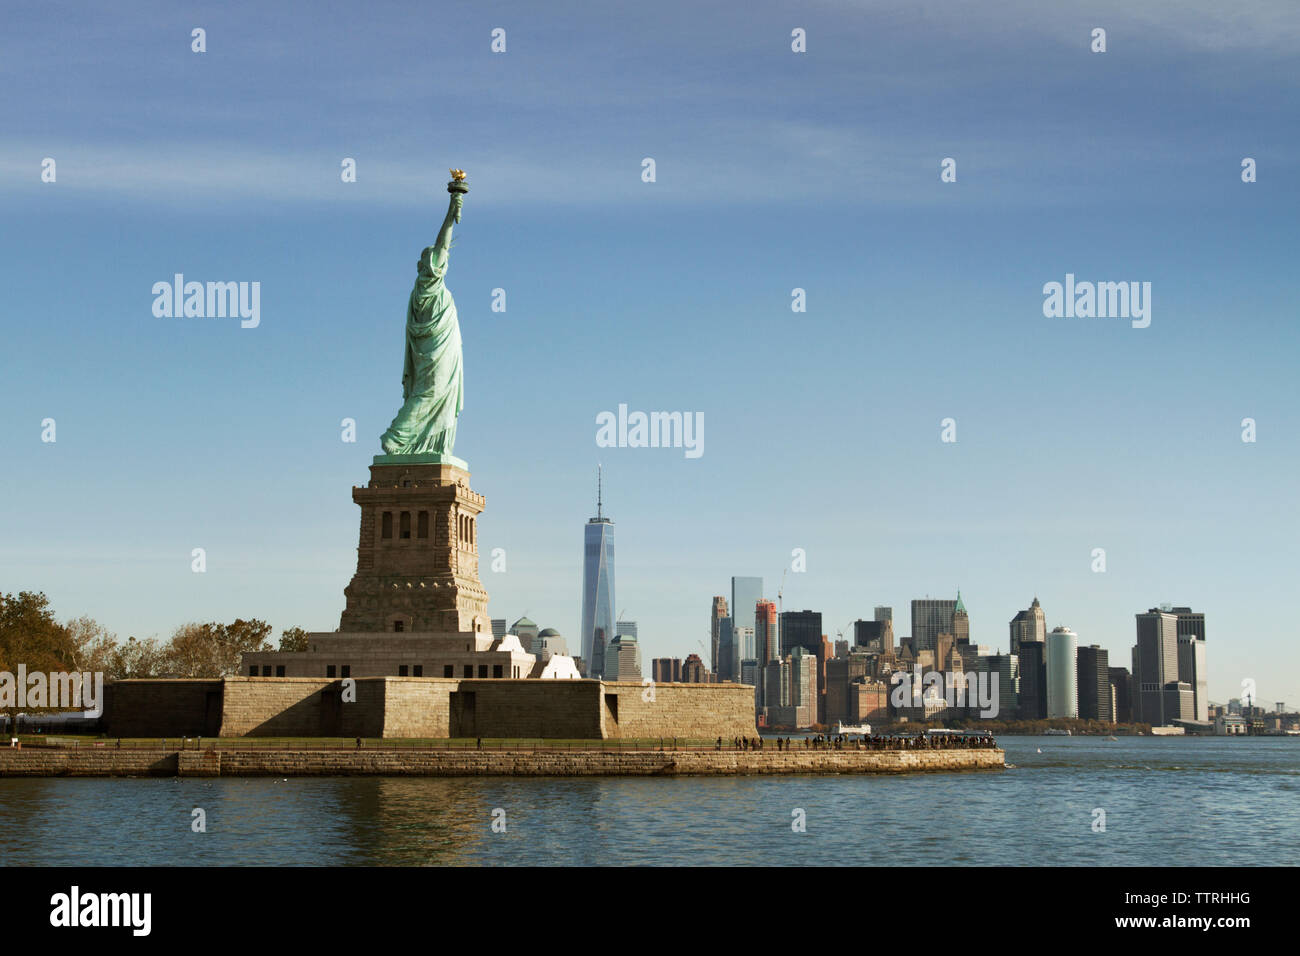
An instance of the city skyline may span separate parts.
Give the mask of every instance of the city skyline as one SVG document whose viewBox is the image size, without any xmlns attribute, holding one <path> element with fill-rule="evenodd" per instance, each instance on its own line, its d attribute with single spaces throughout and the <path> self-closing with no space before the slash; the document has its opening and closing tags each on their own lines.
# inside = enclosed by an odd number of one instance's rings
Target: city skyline
<svg viewBox="0 0 1300 956">
<path fill-rule="evenodd" d="M 62 619 L 89 615 L 121 637 L 166 637 L 184 622 L 256 618 L 313 631 L 336 627 L 355 560 L 356 509 L 337 489 L 362 482 L 401 392 L 398 336 L 415 258 L 436 232 L 449 167 L 469 169 L 475 215 L 460 227 L 450 275 L 465 336 L 465 406 L 456 447 L 487 503 L 477 527 L 490 616 L 528 614 L 579 644 L 582 568 L 574 528 L 589 515 L 591 470 L 602 464 L 620 542 L 618 598 L 651 658 L 701 653 L 703 602 L 738 574 L 784 583 L 783 608 L 819 610 L 828 638 L 888 603 L 903 638 L 911 599 L 963 595 L 974 642 L 1007 651 L 1007 621 L 1037 593 L 1049 620 L 1127 662 L 1134 613 L 1165 602 L 1196 605 L 1214 620 L 1208 696 L 1225 701 L 1254 679 L 1262 699 L 1300 700 L 1300 651 L 1268 608 L 1293 581 L 1298 517 L 1286 507 L 1300 462 L 1293 360 L 1300 338 L 1292 317 L 1298 36 L 1284 4 L 1230 11 L 1196 0 L 1160 22 L 1111 0 L 1080 14 L 1026 1 L 936 18 L 895 0 L 871 9 L 755 2 L 743 16 L 671 2 L 618 22 L 573 11 L 507 10 L 508 53 L 490 53 L 491 21 L 476 11 L 447 27 L 447 48 L 430 62 L 419 37 L 380 18 L 373 29 L 236 2 L 205 13 L 208 51 L 190 52 L 190 12 L 15 7 L 3 59 L 10 86 L 0 164 L 11 349 L 0 359 L 0 446 L 5 449 L 0 575 L 5 591 L 43 590 Z M 260 282 L 261 323 L 155 316 L 153 286 L 180 273 L 197 281 Z M 1151 282 L 1151 323 L 1045 316 L 1043 286 L 1066 279 Z M 703 415 L 703 452 L 598 445 L 598 419 L 623 407 Z M 1110 31 L 1105 55 L 1087 49 L 1094 18 Z M 779 386 L 754 388 L 757 369 L 779 369 Z M 807 29 L 807 53 L 790 51 L 793 27 Z M 762 465 L 786 435 L 780 472 Z M 1241 181 L 1243 157 L 1258 162 L 1257 182 Z M 57 182 L 41 182 L 43 159 L 57 160 Z M 956 159 L 956 182 L 940 180 L 943 159 Z"/>
</svg>

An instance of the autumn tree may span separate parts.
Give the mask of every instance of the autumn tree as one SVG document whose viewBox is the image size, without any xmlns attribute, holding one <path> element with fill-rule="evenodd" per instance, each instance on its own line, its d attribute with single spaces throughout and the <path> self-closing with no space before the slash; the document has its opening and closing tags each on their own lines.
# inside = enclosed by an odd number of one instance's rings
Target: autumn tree
<svg viewBox="0 0 1300 956">
<path fill-rule="evenodd" d="M 167 675 L 191 678 L 219 678 L 238 674 L 242 653 L 274 650 L 267 639 L 272 629 L 268 623 L 256 619 L 248 620 L 238 619 L 231 624 L 207 623 L 190 623 L 177 628 L 165 649 L 162 669 Z"/>
<path fill-rule="evenodd" d="M 279 647 L 280 652 L 304 652 L 308 650 L 307 632 L 303 629 L 295 626 L 282 631 Z"/>
<path fill-rule="evenodd" d="M 0 670 L 16 676 L 21 665 L 30 673 L 40 672 L 45 673 L 67 672 L 75 669 L 76 649 L 72 635 L 55 618 L 44 593 L 24 592 L 0 595 Z M 12 701 L 6 701 L 11 727 L 17 728 L 17 693 Z M 25 712 L 40 709 L 29 706 L 21 709 Z"/>
<path fill-rule="evenodd" d="M 105 671 L 106 679 L 113 680 L 147 678 L 154 678 L 161 675 L 165 664 L 166 650 L 155 637 L 140 640 L 131 635 L 124 644 L 115 644 Z"/>
<path fill-rule="evenodd" d="M 77 671 L 94 673 L 101 672 L 108 678 L 112 659 L 117 647 L 116 636 L 89 617 L 84 615 L 66 623 L 63 628 L 68 632 L 73 659 L 72 665 Z"/>
</svg>

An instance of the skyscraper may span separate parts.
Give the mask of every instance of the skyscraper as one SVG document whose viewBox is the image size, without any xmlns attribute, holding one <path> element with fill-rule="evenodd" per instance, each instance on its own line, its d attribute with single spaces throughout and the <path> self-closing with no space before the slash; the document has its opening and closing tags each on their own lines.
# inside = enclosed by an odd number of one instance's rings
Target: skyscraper
<svg viewBox="0 0 1300 956">
<path fill-rule="evenodd" d="M 893 651 L 893 640 L 892 621 L 889 617 L 881 618 L 878 614 L 874 621 L 856 620 L 853 625 L 854 647 L 886 656 L 891 655 Z"/>
<path fill-rule="evenodd" d="M 1082 719 L 1091 719 L 1112 723 L 1116 720 L 1113 712 L 1109 668 L 1108 651 L 1096 645 L 1077 648 L 1078 716 Z"/>
<path fill-rule="evenodd" d="M 960 589 L 958 591 L 953 614 L 952 634 L 956 643 L 961 644 L 968 643 L 970 631 L 969 626 L 969 618 L 960 594 Z"/>
<path fill-rule="evenodd" d="M 755 628 L 755 611 L 757 603 L 763 598 L 763 582 L 761 577 L 737 577 L 733 576 L 731 580 L 731 614 L 737 628 L 746 627 Z"/>
<path fill-rule="evenodd" d="M 774 712 L 778 707 L 789 706 L 789 664 L 787 660 L 776 660 L 768 663 L 763 669 L 763 683 L 764 711 L 770 722 L 774 721 Z"/>
<path fill-rule="evenodd" d="M 719 648 L 721 620 L 729 617 L 726 596 L 714 596 L 712 600 L 711 613 L 711 626 L 710 667 L 713 673 L 717 673 L 719 662 L 720 646 Z"/>
<path fill-rule="evenodd" d="M 1021 720 L 1039 720 L 1047 717 L 1046 688 L 1046 642 L 1025 641 L 1020 644 L 1018 657 L 1020 664 L 1020 686 L 1018 715 Z"/>
<path fill-rule="evenodd" d="M 652 660 L 652 678 L 655 683 L 671 683 L 682 682 L 682 660 L 675 658 L 657 658 Z"/>
<path fill-rule="evenodd" d="M 996 679 L 998 684 L 998 699 L 996 712 L 989 715 L 989 719 L 1006 719 L 1015 715 L 1019 711 L 1021 682 L 1020 673 L 1020 662 L 1018 656 L 998 654 L 977 658 L 977 670 L 986 670 L 990 676 L 990 680 Z M 968 703 L 968 709 L 983 716 L 979 708 L 973 708 Z"/>
<path fill-rule="evenodd" d="M 599 678 L 604 676 L 606 646 L 614 635 L 615 580 L 613 522 L 603 516 L 601 475 L 598 470 L 598 514 L 586 524 L 584 544 L 584 576 L 582 606 L 582 629 L 580 637 L 581 654 L 586 662 L 588 677 Z"/>
<path fill-rule="evenodd" d="M 637 622 L 620 620 L 615 623 L 615 636 L 627 635 L 636 638 L 638 635 Z"/>
<path fill-rule="evenodd" d="M 642 680 L 640 651 L 636 636 L 618 635 L 606 646 L 605 679 L 621 681 L 638 681 Z"/>
<path fill-rule="evenodd" d="M 1178 634 L 1178 680 L 1188 684 L 1193 694 L 1193 719 L 1200 721 L 1209 721 L 1206 663 L 1206 642 L 1190 634 Z"/>
<path fill-rule="evenodd" d="M 784 612 L 780 613 L 780 640 L 782 657 L 789 655 L 795 647 L 802 647 L 811 654 L 816 654 L 820 650 L 822 635 L 822 613 L 809 610 Z"/>
<path fill-rule="evenodd" d="M 739 679 L 740 669 L 740 662 L 744 660 L 756 660 L 755 643 L 755 628 L 750 626 L 733 625 L 733 636 L 736 659 L 734 663 L 733 674 L 737 675 L 735 679 Z"/>
<path fill-rule="evenodd" d="M 717 620 L 718 648 L 716 665 L 714 673 L 719 681 L 735 680 L 739 657 L 737 645 L 737 639 L 733 617 L 728 616 Z"/>
<path fill-rule="evenodd" d="M 791 705 L 799 710 L 807 709 L 807 716 L 799 715 L 794 725 L 808 727 L 818 719 L 818 680 L 817 657 L 798 646 L 791 653 Z"/>
<path fill-rule="evenodd" d="M 709 683 L 709 674 L 705 669 L 702 661 L 697 654 L 690 653 L 682 664 L 681 675 L 682 681 L 688 683 Z"/>
<path fill-rule="evenodd" d="M 782 661 L 769 664 L 765 671 L 767 711 L 771 725 L 790 728 L 805 728 L 811 726 L 818 716 L 817 666 L 815 656 L 801 646 L 796 646 L 795 650 Z"/>
<path fill-rule="evenodd" d="M 1162 695 L 1163 716 L 1167 724 L 1171 724 L 1177 720 L 1192 720 L 1194 712 L 1194 701 L 1192 688 L 1188 683 L 1180 681 L 1171 681 L 1165 685 Z"/>
<path fill-rule="evenodd" d="M 1177 615 L 1163 609 L 1153 608 L 1136 616 L 1137 641 L 1133 649 L 1134 720 L 1156 726 L 1167 725 L 1164 690 L 1167 684 L 1178 682 Z M 1180 716 L 1174 713 L 1169 719 Z"/>
<path fill-rule="evenodd" d="M 916 652 L 927 650 L 936 651 L 937 638 L 940 633 L 952 634 L 954 616 L 958 602 L 954 600 L 927 599 L 916 599 L 911 602 L 912 644 Z"/>
<path fill-rule="evenodd" d="M 819 723 L 826 723 L 825 709 L 826 705 L 826 663 L 834 658 L 834 647 L 823 633 L 820 639 L 816 655 L 817 665 L 816 670 L 817 710 L 815 720 Z"/>
<path fill-rule="evenodd" d="M 1077 655 L 1078 638 L 1076 634 L 1067 627 L 1057 627 L 1047 636 L 1046 649 L 1047 701 L 1047 717 L 1052 718 L 1078 718 Z"/>
<path fill-rule="evenodd" d="M 780 660 L 777 607 L 774 602 L 767 600 L 759 600 L 756 604 L 754 639 L 754 656 L 758 664 L 758 672 L 756 706 L 761 714 L 766 704 L 766 694 L 767 682 L 764 675 L 768 664 Z"/>
<path fill-rule="evenodd" d="M 1204 614 L 1192 611 L 1189 607 L 1174 607 L 1170 610 L 1176 617 L 1176 628 L 1178 644 L 1178 681 L 1188 683 L 1193 692 L 1193 719 L 1200 721 L 1209 721 L 1206 664 L 1206 639 Z"/>
<path fill-rule="evenodd" d="M 856 680 L 865 681 L 868 675 L 868 655 L 861 653 L 834 658 L 826 663 L 826 724 L 833 725 L 836 721 L 855 722 L 856 715 L 852 713 L 850 705 L 850 685 Z"/>
<path fill-rule="evenodd" d="M 718 620 L 718 666 L 716 672 L 718 680 L 729 680 L 738 683 L 741 679 L 741 661 L 757 659 L 754 652 L 754 627 L 738 625 L 734 618 L 729 616 Z"/>
<path fill-rule="evenodd" d="M 1010 653 L 1018 655 L 1021 642 L 1045 643 L 1046 637 L 1045 616 L 1036 595 L 1030 608 L 1019 612 L 1010 622 Z"/>
<path fill-rule="evenodd" d="M 756 603 L 755 626 L 755 657 L 764 665 L 772 661 L 780 659 L 777 607 L 775 603 L 769 600 L 761 600 Z"/>
<path fill-rule="evenodd" d="M 1177 620 L 1177 634 L 1181 637 L 1186 635 L 1191 636 L 1202 641 L 1206 640 L 1205 621 L 1205 616 L 1203 612 L 1194 612 L 1188 607 L 1162 607 L 1162 609 L 1174 614 Z"/>
<path fill-rule="evenodd" d="M 1120 723 L 1129 723 L 1132 719 L 1132 687 L 1131 676 L 1128 669 L 1123 667 L 1109 667 L 1108 672 L 1115 702 L 1115 722 Z"/>
</svg>

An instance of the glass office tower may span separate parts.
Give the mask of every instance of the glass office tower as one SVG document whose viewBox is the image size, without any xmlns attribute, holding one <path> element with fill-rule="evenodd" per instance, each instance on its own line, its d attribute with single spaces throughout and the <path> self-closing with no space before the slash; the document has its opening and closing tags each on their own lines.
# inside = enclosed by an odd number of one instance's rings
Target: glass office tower
<svg viewBox="0 0 1300 956">
<path fill-rule="evenodd" d="M 1046 652 L 1047 716 L 1051 718 L 1075 718 L 1079 717 L 1078 706 L 1077 661 L 1078 636 L 1068 628 L 1063 626 L 1056 628 L 1047 635 Z"/>
<path fill-rule="evenodd" d="M 601 479 L 598 472 L 598 514 L 585 526 L 584 545 L 584 565 L 580 646 L 588 678 L 600 678 L 604 676 L 606 646 L 614 639 L 614 553 L 613 522 L 603 516 Z"/>
<path fill-rule="evenodd" d="M 736 628 L 747 627 L 753 628 L 756 624 L 756 605 L 763 597 L 763 579 L 759 577 L 740 577 L 732 576 L 731 581 L 731 599 L 730 611 Z"/>
</svg>

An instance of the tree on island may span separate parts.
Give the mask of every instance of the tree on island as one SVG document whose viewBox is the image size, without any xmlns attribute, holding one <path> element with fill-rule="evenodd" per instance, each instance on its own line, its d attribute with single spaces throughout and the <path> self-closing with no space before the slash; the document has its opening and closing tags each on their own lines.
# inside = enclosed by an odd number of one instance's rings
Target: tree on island
<svg viewBox="0 0 1300 956">
<path fill-rule="evenodd" d="M 282 652 L 306 652 L 308 648 L 307 631 L 297 626 L 283 629 L 278 650 Z"/>
<path fill-rule="evenodd" d="M 87 615 L 66 622 L 64 626 L 72 646 L 72 668 L 80 672 L 104 673 L 107 680 L 112 678 L 113 660 L 118 647 L 115 635 Z"/>
<path fill-rule="evenodd" d="M 105 678 L 111 680 L 153 678 L 159 676 L 163 672 L 166 652 L 155 637 L 140 640 L 131 635 L 125 644 L 115 644 L 108 665 L 105 670 Z"/>
<path fill-rule="evenodd" d="M 238 619 L 231 624 L 205 623 L 190 623 L 177 628 L 164 651 L 164 671 L 172 676 L 190 678 L 216 678 L 232 676 L 238 673 L 242 653 L 274 650 L 267 639 L 273 629 L 266 622 L 254 619 L 248 621 Z"/>
<path fill-rule="evenodd" d="M 68 672 L 74 669 L 78 654 L 78 647 L 69 629 L 57 621 L 45 594 L 24 591 L 17 594 L 0 594 L 0 671 L 15 675 L 12 679 L 16 682 L 20 665 L 24 666 L 27 673 L 49 673 Z M 19 710 L 16 691 L 12 701 L 5 700 L 10 729 L 16 733 Z M 51 708 L 24 706 L 22 712 L 46 711 Z"/>
<path fill-rule="evenodd" d="M 29 673 L 102 673 L 106 681 L 163 677 L 220 678 L 238 674 L 242 653 L 273 650 L 268 640 L 273 627 L 260 619 L 238 619 L 228 624 L 213 622 L 187 624 L 177 628 L 165 644 L 154 638 L 137 639 L 134 635 L 123 642 L 87 615 L 60 624 L 44 593 L 23 591 L 16 594 L 0 594 L 0 671 L 17 676 L 19 664 Z M 292 626 L 281 633 L 280 651 L 307 651 L 307 631 Z M 17 695 L 13 701 L 3 700 L 13 728 L 17 724 Z M 54 711 L 58 708 L 23 706 L 23 713 Z"/>
</svg>

